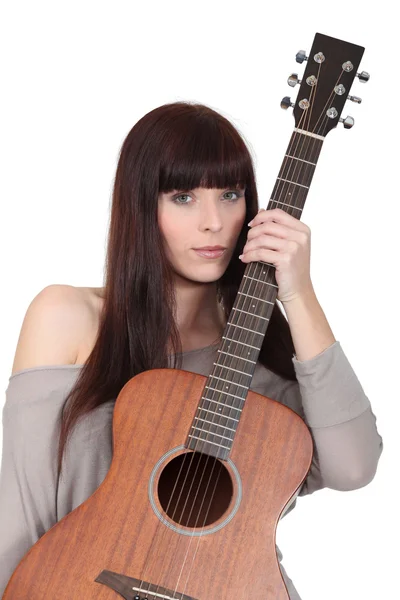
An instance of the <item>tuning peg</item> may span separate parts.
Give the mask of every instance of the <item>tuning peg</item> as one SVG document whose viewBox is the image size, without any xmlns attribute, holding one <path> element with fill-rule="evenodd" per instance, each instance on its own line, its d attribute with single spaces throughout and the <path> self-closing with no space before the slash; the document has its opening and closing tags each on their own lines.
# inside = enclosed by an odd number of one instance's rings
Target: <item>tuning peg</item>
<svg viewBox="0 0 400 600">
<path fill-rule="evenodd" d="M 304 50 L 300 50 L 296 55 L 296 62 L 300 63 L 300 64 L 304 62 L 302 61 L 307 61 L 308 59 L 307 55 L 306 57 L 306 53 Z"/>
<path fill-rule="evenodd" d="M 292 73 L 289 77 L 287 81 L 288 85 L 292 86 L 290 87 L 295 87 L 296 85 L 301 83 L 301 80 L 298 79 L 298 75 L 296 73 Z"/>
<path fill-rule="evenodd" d="M 280 105 L 282 109 L 288 109 L 289 107 L 293 107 L 296 105 L 293 103 L 291 103 L 291 100 L 289 96 L 283 98 Z"/>
<path fill-rule="evenodd" d="M 355 96 L 348 96 L 348 100 L 350 100 L 356 103 L 360 104 L 362 101 L 363 100 L 359 97 Z"/>
<path fill-rule="evenodd" d="M 348 115 L 345 119 L 341 118 L 340 117 L 339 122 L 343 123 L 344 128 L 348 129 L 352 128 L 355 122 L 353 117 L 349 116 Z"/>
<path fill-rule="evenodd" d="M 357 73 L 357 77 L 359 78 L 360 82 L 362 82 L 364 83 L 368 81 L 370 77 L 370 74 L 365 71 L 360 72 L 362 73 Z"/>
</svg>

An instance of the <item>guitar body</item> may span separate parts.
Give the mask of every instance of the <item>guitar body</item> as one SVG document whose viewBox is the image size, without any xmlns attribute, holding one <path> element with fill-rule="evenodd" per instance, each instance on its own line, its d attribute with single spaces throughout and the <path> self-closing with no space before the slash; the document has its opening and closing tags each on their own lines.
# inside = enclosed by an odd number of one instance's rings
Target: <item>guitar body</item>
<svg viewBox="0 0 400 600">
<path fill-rule="evenodd" d="M 99 487 L 88 499 L 49 530 L 28 552 L 19 564 L 8 584 L 2 600 L 111 600 L 120 597 L 132 600 L 137 594 L 142 598 L 164 598 L 227 600 L 253 597 L 277 600 L 289 598 L 279 567 L 275 546 L 275 535 L 277 524 L 284 511 L 293 500 L 308 472 L 312 461 L 313 443 L 308 427 L 294 411 L 265 396 L 248 391 L 230 457 L 223 461 L 189 449 L 185 446 L 206 380 L 202 375 L 176 369 L 154 369 L 139 374 L 128 381 L 118 396 L 113 415 L 113 459 L 107 476 Z"/>
</svg>

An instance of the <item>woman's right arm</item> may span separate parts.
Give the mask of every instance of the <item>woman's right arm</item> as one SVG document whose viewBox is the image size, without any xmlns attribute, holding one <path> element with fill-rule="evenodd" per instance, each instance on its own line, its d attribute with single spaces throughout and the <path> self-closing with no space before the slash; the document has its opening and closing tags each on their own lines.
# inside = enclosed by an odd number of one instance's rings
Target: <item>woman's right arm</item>
<svg viewBox="0 0 400 600">
<path fill-rule="evenodd" d="M 12 375 L 23 369 L 44 365 L 75 364 L 83 334 L 87 327 L 88 312 L 84 302 L 81 291 L 73 286 L 53 284 L 46 287 L 32 300 L 26 312 L 22 325 L 16 349 L 12 370 Z"/>
</svg>

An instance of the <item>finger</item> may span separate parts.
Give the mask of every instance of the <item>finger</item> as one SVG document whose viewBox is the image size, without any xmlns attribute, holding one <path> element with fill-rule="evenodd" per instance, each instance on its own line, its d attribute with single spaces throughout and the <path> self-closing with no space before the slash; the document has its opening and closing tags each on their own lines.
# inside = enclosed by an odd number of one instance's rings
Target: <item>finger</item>
<svg viewBox="0 0 400 600">
<path fill-rule="evenodd" d="M 284 239 L 294 239 L 293 237 L 295 230 L 285 225 L 269 221 L 265 221 L 265 222 L 253 225 L 249 231 L 248 230 L 247 239 L 249 240 L 253 239 L 259 236 L 264 232 L 275 236 Z"/>
<path fill-rule="evenodd" d="M 299 231 L 310 231 L 309 227 L 298 219 L 279 208 L 275 208 L 269 210 L 261 209 L 259 213 L 247 224 L 253 227 L 267 221 L 272 222 L 280 223 L 285 225 L 290 228 Z"/>
<path fill-rule="evenodd" d="M 258 249 L 247 251 L 239 256 L 240 260 L 247 263 L 252 262 L 260 261 L 272 263 L 278 259 L 279 252 L 272 250 L 268 250 L 264 248 L 258 248 Z"/>
<path fill-rule="evenodd" d="M 287 248 L 289 240 L 265 234 L 261 234 L 252 240 L 247 242 L 243 248 L 243 252 L 246 253 L 246 252 L 256 250 L 260 248 L 268 250 L 274 250 L 283 251 Z"/>
</svg>

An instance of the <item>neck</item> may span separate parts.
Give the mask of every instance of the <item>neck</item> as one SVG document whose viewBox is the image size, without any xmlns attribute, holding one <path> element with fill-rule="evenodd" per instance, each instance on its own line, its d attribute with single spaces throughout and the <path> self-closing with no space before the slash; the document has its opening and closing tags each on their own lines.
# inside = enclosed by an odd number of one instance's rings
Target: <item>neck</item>
<svg viewBox="0 0 400 600">
<path fill-rule="evenodd" d="M 176 320 L 181 340 L 183 352 L 201 348 L 209 345 L 218 339 L 222 334 L 225 324 L 224 311 L 217 301 L 216 286 L 216 282 L 204 283 L 197 283 L 181 280 L 176 287 Z"/>
</svg>

